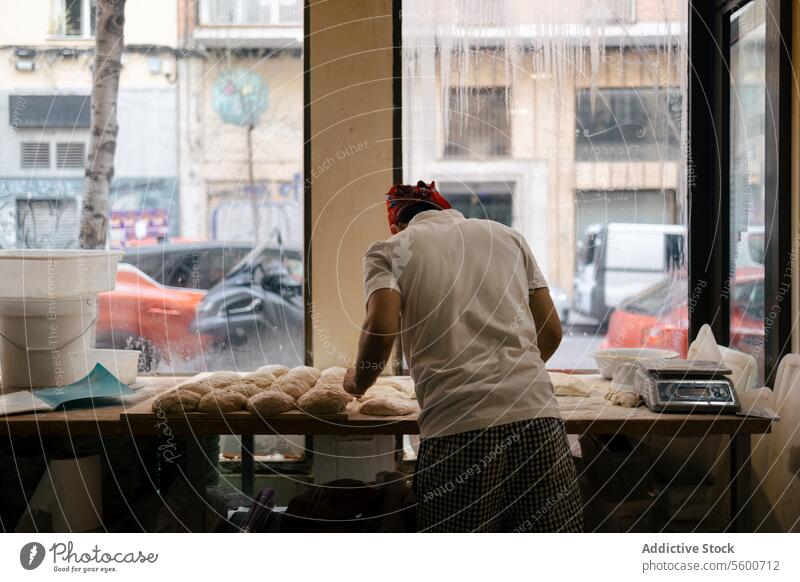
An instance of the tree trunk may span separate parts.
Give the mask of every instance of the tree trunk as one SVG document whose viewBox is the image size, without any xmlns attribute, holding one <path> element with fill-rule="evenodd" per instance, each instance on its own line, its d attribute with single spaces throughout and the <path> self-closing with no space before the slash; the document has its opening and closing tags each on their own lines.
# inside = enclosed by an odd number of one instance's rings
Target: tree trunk
<svg viewBox="0 0 800 582">
<path fill-rule="evenodd" d="M 123 48 L 124 14 L 125 0 L 97 0 L 97 15 L 95 53 L 91 107 L 90 145 L 85 175 L 85 191 L 81 214 L 80 233 L 80 247 L 86 249 L 105 248 L 108 234 L 109 216 L 109 191 L 114 172 L 114 159 L 118 129 L 117 120 L 117 100 Z"/>
</svg>

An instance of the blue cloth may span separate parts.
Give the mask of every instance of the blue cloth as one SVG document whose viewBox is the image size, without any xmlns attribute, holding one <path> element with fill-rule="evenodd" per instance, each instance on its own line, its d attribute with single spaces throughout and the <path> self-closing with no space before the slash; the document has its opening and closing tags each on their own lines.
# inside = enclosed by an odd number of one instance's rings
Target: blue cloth
<svg viewBox="0 0 800 582">
<path fill-rule="evenodd" d="M 102 365 L 98 363 L 87 376 L 69 385 L 58 387 L 51 387 L 32 390 L 34 395 L 56 409 L 68 403 L 73 403 L 77 401 L 88 401 L 80 404 L 108 404 L 110 399 L 117 403 L 120 397 L 134 394 L 135 392 L 122 382 Z"/>
</svg>

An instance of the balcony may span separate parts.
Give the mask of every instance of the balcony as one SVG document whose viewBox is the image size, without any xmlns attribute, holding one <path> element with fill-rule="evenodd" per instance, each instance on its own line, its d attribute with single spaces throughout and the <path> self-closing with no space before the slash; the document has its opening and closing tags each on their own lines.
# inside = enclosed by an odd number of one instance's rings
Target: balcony
<svg viewBox="0 0 800 582">
<path fill-rule="evenodd" d="M 197 26 L 194 31 L 194 39 L 207 47 L 232 48 L 298 48 L 302 46 L 303 24 L 303 0 L 200 0 L 198 4 L 198 15 Z"/>
</svg>

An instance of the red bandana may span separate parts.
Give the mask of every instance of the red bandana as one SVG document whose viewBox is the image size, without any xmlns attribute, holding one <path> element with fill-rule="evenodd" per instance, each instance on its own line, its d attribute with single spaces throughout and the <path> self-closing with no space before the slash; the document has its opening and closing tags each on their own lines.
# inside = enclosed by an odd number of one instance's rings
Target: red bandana
<svg viewBox="0 0 800 582">
<path fill-rule="evenodd" d="M 428 202 L 443 210 L 452 208 L 448 202 L 436 189 L 435 181 L 431 181 L 430 185 L 426 185 L 423 181 L 419 181 L 416 186 L 397 184 L 392 187 L 386 196 L 386 201 L 389 225 L 397 225 L 401 212 L 408 206 L 422 202 Z"/>
</svg>

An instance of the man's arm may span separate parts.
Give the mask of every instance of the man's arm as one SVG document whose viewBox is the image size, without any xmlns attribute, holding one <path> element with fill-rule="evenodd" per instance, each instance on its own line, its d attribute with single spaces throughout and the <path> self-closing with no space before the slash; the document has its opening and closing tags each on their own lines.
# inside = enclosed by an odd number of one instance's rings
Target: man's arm
<svg viewBox="0 0 800 582">
<path fill-rule="evenodd" d="M 532 290 L 529 295 L 529 303 L 537 331 L 537 345 L 543 361 L 547 362 L 559 347 L 562 337 L 562 329 L 559 317 L 548 288 L 544 287 Z"/>
<path fill-rule="evenodd" d="M 367 305 L 367 314 L 363 325 L 359 343 L 358 355 L 355 368 L 349 370 L 344 383 L 345 390 L 352 394 L 359 395 L 364 393 L 376 380 L 383 370 L 390 355 L 396 337 L 400 329 L 400 319 L 401 297 L 397 291 L 390 289 L 379 289 L 370 295 Z"/>
</svg>

